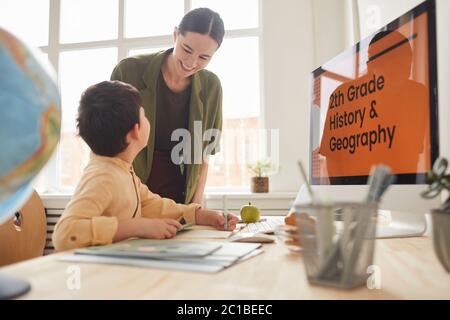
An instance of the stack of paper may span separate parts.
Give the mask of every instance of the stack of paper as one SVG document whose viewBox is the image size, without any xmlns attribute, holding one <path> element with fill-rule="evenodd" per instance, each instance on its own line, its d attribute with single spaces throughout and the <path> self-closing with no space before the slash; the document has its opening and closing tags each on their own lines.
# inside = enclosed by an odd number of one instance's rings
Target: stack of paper
<svg viewBox="0 0 450 320">
<path fill-rule="evenodd" d="M 94 246 L 75 250 L 75 254 L 94 255 L 114 257 L 137 258 L 192 258 L 204 257 L 212 253 L 222 247 L 218 244 L 212 243 L 188 242 L 188 241 L 183 242 L 171 240 L 167 240 L 163 241 L 159 240 L 151 240 L 135 239 L 104 246 Z"/>
</svg>

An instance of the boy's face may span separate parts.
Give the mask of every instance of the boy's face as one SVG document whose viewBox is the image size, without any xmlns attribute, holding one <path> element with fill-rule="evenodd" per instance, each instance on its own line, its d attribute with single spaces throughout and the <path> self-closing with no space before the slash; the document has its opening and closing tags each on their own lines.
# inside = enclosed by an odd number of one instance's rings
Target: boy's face
<svg viewBox="0 0 450 320">
<path fill-rule="evenodd" d="M 149 121 L 145 115 L 145 111 L 143 107 L 141 105 L 140 110 L 140 124 L 139 122 L 140 131 L 139 129 L 140 135 L 140 140 L 142 143 L 142 148 L 143 148 L 147 145 L 149 137 L 150 131 L 150 125 Z"/>
</svg>

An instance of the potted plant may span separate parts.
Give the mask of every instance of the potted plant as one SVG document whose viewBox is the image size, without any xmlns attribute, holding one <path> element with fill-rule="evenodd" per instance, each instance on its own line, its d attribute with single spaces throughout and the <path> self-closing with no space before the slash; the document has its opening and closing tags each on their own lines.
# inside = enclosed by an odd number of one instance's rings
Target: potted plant
<svg viewBox="0 0 450 320">
<path fill-rule="evenodd" d="M 432 210 L 433 242 L 435 252 L 439 260 L 446 270 L 448 272 L 450 272 L 450 196 L 448 196 L 445 202 L 438 208 Z M 446 174 L 446 170 L 448 166 L 448 161 L 444 158 L 438 158 L 435 162 L 431 171 L 428 173 L 427 178 L 429 185 L 429 189 L 422 193 L 422 197 L 430 199 L 439 195 L 442 191 L 446 190 L 450 193 L 450 174 Z"/>
<path fill-rule="evenodd" d="M 267 175 L 271 173 L 275 168 L 269 160 L 260 160 L 255 163 L 248 165 L 249 170 L 255 175 L 251 179 L 251 192 L 256 193 L 265 193 L 269 192 L 269 179 Z"/>
</svg>

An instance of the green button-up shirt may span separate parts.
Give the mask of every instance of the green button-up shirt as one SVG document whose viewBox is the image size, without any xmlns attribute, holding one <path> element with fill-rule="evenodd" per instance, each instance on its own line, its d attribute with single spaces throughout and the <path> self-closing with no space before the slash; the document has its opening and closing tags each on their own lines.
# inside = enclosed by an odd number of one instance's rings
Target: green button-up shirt
<svg viewBox="0 0 450 320">
<path fill-rule="evenodd" d="M 222 130 L 222 90 L 220 81 L 214 73 L 206 70 L 200 70 L 192 76 L 191 92 L 188 129 L 190 133 L 191 159 L 186 158 L 189 152 L 184 152 L 185 172 L 186 176 L 185 195 L 185 203 L 191 202 L 197 188 L 203 153 L 206 147 L 210 149 L 215 146 L 210 154 L 218 152 L 220 148 L 219 144 L 220 136 L 211 141 L 204 137 L 205 131 L 212 129 Z M 137 156 L 133 163 L 134 170 L 144 184 L 150 175 L 152 164 L 155 140 L 156 93 L 157 82 L 165 55 L 174 49 L 153 54 L 130 57 L 123 60 L 116 66 L 111 75 L 111 80 L 119 80 L 130 84 L 137 88 L 140 92 L 146 115 L 152 125 L 148 144 Z"/>
</svg>

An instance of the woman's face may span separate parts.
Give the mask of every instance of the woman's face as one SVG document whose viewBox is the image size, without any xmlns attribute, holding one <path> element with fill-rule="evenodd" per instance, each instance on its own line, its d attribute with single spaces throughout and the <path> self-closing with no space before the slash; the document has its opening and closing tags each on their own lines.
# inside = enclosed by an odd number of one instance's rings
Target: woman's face
<svg viewBox="0 0 450 320">
<path fill-rule="evenodd" d="M 218 47 L 217 42 L 208 35 L 205 35 L 193 32 L 186 32 L 184 36 L 175 29 L 174 38 L 175 43 L 173 53 L 175 69 L 181 77 L 188 77 L 207 66 Z"/>
</svg>

